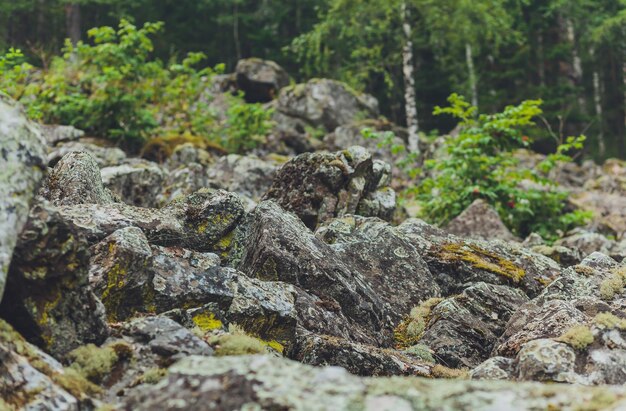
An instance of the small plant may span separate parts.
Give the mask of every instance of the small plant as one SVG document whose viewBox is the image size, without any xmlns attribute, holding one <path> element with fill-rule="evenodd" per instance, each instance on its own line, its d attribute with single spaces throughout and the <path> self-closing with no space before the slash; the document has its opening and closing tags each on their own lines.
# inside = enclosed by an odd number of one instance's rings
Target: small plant
<svg viewBox="0 0 626 411">
<path fill-rule="evenodd" d="M 594 342 L 594 337 L 590 328 L 584 325 L 577 325 L 579 326 L 574 326 L 567 330 L 566 332 L 556 339 L 556 341 L 565 343 L 566 344 L 577 350 L 582 350 Z"/>
<path fill-rule="evenodd" d="M 242 98 L 239 96 L 230 99 L 230 106 L 227 112 L 227 121 L 221 133 L 222 145 L 228 152 L 235 153 L 243 153 L 252 149 L 265 142 L 265 137 L 270 131 L 273 126 L 272 118 L 273 110 L 265 107 L 261 104 L 246 104 Z"/>
</svg>

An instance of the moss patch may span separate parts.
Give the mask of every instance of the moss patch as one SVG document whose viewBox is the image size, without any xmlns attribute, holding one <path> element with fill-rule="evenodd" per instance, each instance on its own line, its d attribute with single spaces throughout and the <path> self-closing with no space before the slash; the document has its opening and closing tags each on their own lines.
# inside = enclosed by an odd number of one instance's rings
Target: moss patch
<svg viewBox="0 0 626 411">
<path fill-rule="evenodd" d="M 141 378 L 141 381 L 146 384 L 155 384 L 164 378 L 168 374 L 168 370 L 163 368 L 154 367 L 154 368 L 149 369 L 145 372 Z"/>
<path fill-rule="evenodd" d="M 597 314 L 593 321 L 594 321 L 594 324 L 600 328 L 609 329 L 613 329 L 626 330 L 626 319 L 618 317 L 607 312 Z"/>
<path fill-rule="evenodd" d="M 69 353 L 68 357 L 73 362 L 68 368 L 75 371 L 87 379 L 95 383 L 99 383 L 110 374 L 113 368 L 119 361 L 131 358 L 133 354 L 132 348 L 128 344 L 120 342 L 101 347 L 90 344 L 79 347 Z"/>
<path fill-rule="evenodd" d="M 406 318 L 394 329 L 394 335 L 397 349 L 404 349 L 416 345 L 420 339 L 425 329 L 430 317 L 432 309 L 442 302 L 443 298 L 430 298 L 412 309 L 410 315 Z"/>
<path fill-rule="evenodd" d="M 457 379 L 467 379 L 469 375 L 469 370 L 464 368 L 460 369 L 455 369 L 449 368 L 438 364 L 433 367 L 431 371 L 434 378 Z"/>
<path fill-rule="evenodd" d="M 612 270 L 611 274 L 606 278 L 602 281 L 599 287 L 600 295 L 603 300 L 608 301 L 612 300 L 614 297 L 622 292 L 626 286 L 626 267 L 619 267 L 618 269 Z"/>
<path fill-rule="evenodd" d="M 509 278 L 515 283 L 519 283 L 525 276 L 525 270 L 509 260 L 475 245 L 469 244 L 446 243 L 441 246 L 437 254 L 438 258 L 444 261 L 453 262 L 463 262 L 468 264 L 474 268 L 486 271 Z"/>
<path fill-rule="evenodd" d="M 594 342 L 594 337 L 590 328 L 584 325 L 580 325 L 572 327 L 555 340 L 559 342 L 562 342 L 577 350 L 582 350 Z"/>
<path fill-rule="evenodd" d="M 223 324 L 220 320 L 216 318 L 214 313 L 201 313 L 192 317 L 193 322 L 198 328 L 204 332 L 212 331 L 214 330 L 223 328 Z"/>
</svg>

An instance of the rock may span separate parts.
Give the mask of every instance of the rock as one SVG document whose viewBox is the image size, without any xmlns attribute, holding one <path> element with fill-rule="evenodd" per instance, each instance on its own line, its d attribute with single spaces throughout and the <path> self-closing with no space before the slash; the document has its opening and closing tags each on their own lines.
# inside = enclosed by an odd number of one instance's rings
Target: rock
<svg viewBox="0 0 626 411">
<path fill-rule="evenodd" d="M 325 79 L 314 79 L 306 83 L 284 88 L 280 92 L 275 106 L 279 115 L 276 119 L 279 124 L 278 129 L 291 129 L 289 124 L 281 120 L 281 114 L 289 118 L 301 119 L 306 124 L 313 127 L 322 127 L 331 132 L 341 125 L 349 124 L 363 115 L 367 118 L 373 118 L 378 117 L 378 102 L 374 97 L 364 94 L 360 94 L 350 89 L 344 84 L 337 81 Z"/>
<path fill-rule="evenodd" d="M 426 411 L 447 409 L 480 411 L 506 409 L 521 411 L 543 409 L 558 409 L 565 410 L 602 408 L 616 410 L 626 406 L 626 391 L 621 387 L 587 387 L 496 381 L 439 380 L 415 378 L 358 378 L 337 367 L 312 367 L 283 359 L 257 356 L 216 358 L 191 356 L 170 367 L 168 376 L 155 386 L 140 386 L 123 401 L 122 409 L 136 411 L 158 409 L 167 410 L 239 409 L 247 406 L 255 409 L 316 410 L 421 410 Z"/>
<path fill-rule="evenodd" d="M 4 321 L 0 320 L 0 380 L 0 407 L 4 410 L 34 410 L 77 411 L 83 409 L 95 409 L 97 402 L 89 397 L 98 394 L 99 388 L 89 382 L 79 375 L 63 368 L 61 364 L 54 359 L 26 341 Z"/>
<path fill-rule="evenodd" d="M 493 351 L 494 354 L 511 357 L 517 355 L 523 345 L 533 340 L 558 337 L 570 328 L 586 321 L 587 317 L 572 304 L 561 300 L 553 300 L 540 307 L 533 302 L 523 305 L 513 314 Z"/>
<path fill-rule="evenodd" d="M 268 102 L 272 100 L 277 96 L 280 89 L 289 85 L 289 76 L 284 69 L 276 63 L 272 61 L 255 58 L 250 58 L 238 61 L 235 71 L 236 77 L 237 87 L 244 92 L 245 98 L 248 103 Z"/>
<path fill-rule="evenodd" d="M 587 232 L 578 232 L 560 239 L 555 242 L 555 246 L 562 246 L 579 252 L 583 258 L 595 252 L 599 252 L 604 254 L 608 254 L 615 244 L 602 235 L 597 233 Z"/>
<path fill-rule="evenodd" d="M 120 164 L 126 159 L 126 155 L 123 150 L 113 147 L 100 146 L 96 144 L 85 141 L 71 141 L 56 146 L 52 151 L 48 153 L 47 160 L 47 164 L 53 168 L 58 162 L 62 158 L 69 153 L 74 152 L 86 152 L 92 155 L 96 161 L 99 167 L 115 166 Z"/>
<path fill-rule="evenodd" d="M 365 120 L 337 127 L 334 131 L 328 134 L 324 138 L 324 142 L 329 150 L 334 151 L 346 149 L 356 145 L 364 147 L 371 153 L 373 158 L 380 160 L 395 166 L 396 163 L 403 158 L 402 154 L 394 153 L 392 147 L 397 146 L 406 146 L 406 130 L 399 127 L 385 120 Z M 384 133 L 389 132 L 394 134 L 389 144 L 384 143 L 380 140 L 375 138 L 365 138 L 362 131 L 366 128 L 370 129 L 378 133 Z M 394 167 L 394 176 L 403 176 L 402 171 Z"/>
<path fill-rule="evenodd" d="M 155 207 L 157 204 L 157 197 L 160 193 L 166 177 L 166 172 L 159 166 L 155 163 L 143 160 L 138 160 L 125 164 L 101 169 L 102 180 L 105 186 L 118 196 L 124 203 L 141 207 Z"/>
<path fill-rule="evenodd" d="M 362 275 L 378 296 L 389 306 L 388 311 L 394 323 L 398 323 L 417 304 L 432 297 L 440 297 L 440 290 L 434 278 L 417 250 L 406 238 L 399 234 L 387 223 L 379 219 L 356 216 L 346 216 L 332 221 L 326 226 L 318 228 L 317 235 L 329 244 L 339 257 L 353 269 Z"/>
<path fill-rule="evenodd" d="M 509 319 L 520 306 L 529 300 L 523 292 L 509 287 L 483 283 L 476 283 L 463 291 L 460 295 L 449 298 L 439 303 L 431 309 L 430 314 L 426 319 L 425 329 L 419 341 L 431 348 L 438 359 L 448 366 L 455 368 L 466 367 L 473 368 L 488 358 L 494 346 L 502 334 Z"/>
<path fill-rule="evenodd" d="M 606 231 L 614 235 L 618 238 L 622 238 L 626 230 L 626 197 L 616 194 L 605 193 L 598 191 L 583 191 L 571 195 L 568 201 L 576 207 L 584 211 L 591 211 L 593 214 L 593 219 L 592 226 L 596 227 L 601 230 Z"/>
<path fill-rule="evenodd" d="M 205 149 L 197 146 L 192 143 L 188 142 L 187 143 L 181 144 L 175 147 L 167 159 L 164 165 L 170 170 L 174 170 L 187 167 L 192 164 L 196 164 L 204 167 L 211 165 L 214 161 L 213 155 Z"/>
<path fill-rule="evenodd" d="M 72 126 L 60 125 L 42 125 L 41 127 L 43 135 L 49 146 L 54 146 L 58 144 L 71 141 L 75 141 L 81 138 L 85 135 L 84 131 L 77 129 Z"/>
<path fill-rule="evenodd" d="M 382 349 L 363 344 L 355 343 L 336 337 L 321 335 L 309 334 L 299 339 L 298 344 L 290 349 L 290 357 L 304 364 L 319 366 L 340 366 L 355 375 L 366 376 L 397 376 L 402 375 L 413 376 L 417 375 L 424 376 L 431 376 L 431 370 L 434 364 L 429 364 L 412 357 L 406 353 L 389 349 Z"/>
<path fill-rule="evenodd" d="M 160 210 L 135 207 L 123 204 L 67 206 L 59 208 L 59 213 L 92 243 L 98 242 L 119 229 L 127 227 L 137 227 L 143 230 L 151 244 L 183 247 L 198 251 L 224 251 L 229 245 L 229 235 L 243 216 L 243 206 L 236 195 L 219 190 L 202 190 L 183 198 L 178 199 Z"/>
<path fill-rule="evenodd" d="M 51 172 L 42 191 L 42 196 L 57 206 L 68 205 L 93 204 L 105 205 L 113 203 L 113 198 L 108 190 L 104 187 L 99 167 L 92 155 L 86 152 L 76 152 L 67 153 L 55 166 Z"/>
<path fill-rule="evenodd" d="M 498 239 L 506 241 L 519 241 L 508 229 L 504 224 L 495 209 L 481 199 L 477 199 L 466 209 L 459 215 L 452 220 L 445 226 L 445 230 L 457 236 L 464 237 L 487 240 Z"/>
<path fill-rule="evenodd" d="M 578 249 L 573 249 L 558 245 L 551 246 L 543 245 L 531 246 L 531 250 L 536 253 L 549 257 L 559 264 L 564 267 L 569 267 L 577 264 L 581 262 L 583 257 Z"/>
<path fill-rule="evenodd" d="M 397 226 L 397 231 L 408 238 L 421 253 L 430 270 L 439 284 L 443 295 L 458 294 L 469 285 L 476 282 L 505 285 L 521 289 L 530 297 L 534 297 L 542 291 L 546 284 L 553 280 L 561 273 L 561 267 L 553 260 L 523 247 L 519 244 L 497 240 L 490 241 L 468 240 L 451 235 L 420 220 L 410 219 Z"/>
<path fill-rule="evenodd" d="M 208 169 L 207 174 L 211 186 L 219 188 L 245 196 L 253 200 L 258 201 L 269 188 L 272 182 L 277 166 L 270 162 L 262 160 L 255 156 L 243 156 L 234 154 L 230 154 L 219 159 L 213 166 Z"/>
<path fill-rule="evenodd" d="M 2 167 L 0 174 L 0 234 L 0 279 L 0 301 L 4 291 L 7 275 L 19 234 L 26 223 L 30 206 L 45 172 L 45 143 L 40 130 L 36 124 L 29 121 L 21 106 L 4 94 L 0 93 L 0 132 Z"/>
<path fill-rule="evenodd" d="M 473 369 L 470 373 L 470 379 L 500 380 L 507 380 L 513 378 L 514 368 L 514 363 L 512 359 L 501 357 L 493 357 L 488 359 L 478 366 Z"/>
<path fill-rule="evenodd" d="M 523 345 L 520 350 L 517 357 L 517 367 L 519 371 L 519 378 L 523 380 L 538 381 L 576 382 L 573 376 L 576 358 L 576 354 L 573 349 L 565 344 L 548 339 L 537 339 Z"/>
<path fill-rule="evenodd" d="M 81 234 L 65 221 L 55 209 L 36 206 L 31 211 L 28 222 L 20 236 L 11 266 L 7 287 L 7 293 L 0 306 L 0 316 L 8 321 L 27 339 L 53 355 L 61 356 L 82 344 L 92 343 L 99 344 L 108 336 L 108 328 L 105 318 L 104 307 L 91 291 L 88 284 L 89 254 L 88 243 Z"/>
<path fill-rule="evenodd" d="M 177 168 L 168 172 L 157 198 L 157 202 L 160 206 L 164 206 L 181 197 L 187 196 L 210 186 L 206 168 L 200 164 L 196 163 L 190 163 L 186 166 Z"/>
<path fill-rule="evenodd" d="M 200 253 L 178 248 L 168 248 L 149 245 L 145 236 L 136 228 L 126 228 L 117 231 L 94 247 L 94 254 L 90 276 L 94 288 L 106 307 L 110 321 L 126 320 L 136 313 L 162 313 L 175 309 L 195 309 L 191 321 L 210 322 L 218 328 L 231 322 L 235 322 L 247 331 L 266 339 L 286 344 L 292 341 L 295 335 L 296 315 L 292 288 L 284 284 L 271 282 L 267 283 L 248 278 L 231 268 L 221 267 L 219 256 L 209 253 Z"/>
<path fill-rule="evenodd" d="M 272 199 L 288 211 L 294 212 L 312 230 L 319 224 L 331 218 L 366 210 L 375 210 L 377 214 L 368 216 L 389 218 L 395 208 L 395 198 L 392 202 L 383 195 L 377 208 L 369 204 L 362 206 L 362 199 L 373 200 L 367 196 L 382 188 L 388 180 L 385 175 L 384 167 L 375 167 L 370 154 L 361 147 L 355 146 L 341 152 L 332 154 L 316 153 L 305 153 L 287 162 L 275 175 L 271 186 L 263 199 Z"/>
<path fill-rule="evenodd" d="M 229 260 L 232 265 L 247 275 L 267 281 L 281 281 L 292 284 L 320 299 L 319 303 L 308 304 L 303 307 L 305 315 L 310 305 L 316 305 L 320 310 L 328 312 L 330 317 L 345 316 L 352 325 L 350 339 L 375 345 L 385 345 L 390 343 L 391 325 L 382 299 L 359 272 L 351 268 L 348 261 L 341 258 L 339 254 L 317 238 L 293 215 L 284 211 L 274 202 L 266 201 L 259 204 L 242 225 L 237 228 Z M 329 330 L 322 329 L 323 324 L 308 323 L 308 329 L 313 332 L 330 334 Z M 345 335 L 336 335 L 345 339 Z M 298 295 L 297 301 L 302 301 Z"/>
</svg>

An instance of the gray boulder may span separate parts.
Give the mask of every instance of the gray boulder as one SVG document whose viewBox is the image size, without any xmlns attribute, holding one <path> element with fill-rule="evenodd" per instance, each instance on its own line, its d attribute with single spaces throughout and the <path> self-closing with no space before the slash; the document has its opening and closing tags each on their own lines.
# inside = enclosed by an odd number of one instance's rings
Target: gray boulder
<svg viewBox="0 0 626 411">
<path fill-rule="evenodd" d="M 237 87 L 244 92 L 246 101 L 250 103 L 268 102 L 276 98 L 280 89 L 289 85 L 290 79 L 286 71 L 276 63 L 272 61 L 255 58 L 248 58 L 237 62 L 235 73 Z"/>
<path fill-rule="evenodd" d="M 45 149 L 45 143 L 40 130 L 36 124 L 29 121 L 21 106 L 4 94 L 0 93 L 0 140 L 2 144 L 0 151 L 2 166 L 0 173 L 0 299 L 1 301 L 12 256 L 20 233 L 26 223 L 31 204 L 46 170 Z"/>
<path fill-rule="evenodd" d="M 136 160 L 117 166 L 102 168 L 100 171 L 104 185 L 120 198 L 124 203 L 140 207 L 157 207 L 157 198 L 161 191 L 164 182 L 166 178 L 166 172 L 160 166 L 155 163 L 143 160 Z"/>
<path fill-rule="evenodd" d="M 478 239 L 487 240 L 498 239 L 506 241 L 519 241 L 508 229 L 504 224 L 495 209 L 483 200 L 477 199 L 466 209 L 459 215 L 453 219 L 445 226 L 445 230 L 457 236 Z"/>
</svg>

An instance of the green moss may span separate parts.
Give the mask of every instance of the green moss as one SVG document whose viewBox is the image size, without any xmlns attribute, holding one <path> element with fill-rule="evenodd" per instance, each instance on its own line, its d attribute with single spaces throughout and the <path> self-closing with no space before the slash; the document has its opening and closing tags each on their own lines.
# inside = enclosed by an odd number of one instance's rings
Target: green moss
<svg viewBox="0 0 626 411">
<path fill-rule="evenodd" d="M 594 337 L 590 328 L 584 325 L 579 325 L 572 327 L 555 340 L 561 342 L 562 342 L 568 345 L 577 350 L 582 350 L 594 342 Z"/>
<path fill-rule="evenodd" d="M 226 334 L 219 337 L 214 341 L 215 347 L 215 356 L 222 356 L 247 355 L 254 354 L 260 354 L 266 352 L 265 346 L 259 339 L 243 334 Z"/>
<path fill-rule="evenodd" d="M 397 349 L 404 349 L 416 345 L 420 339 L 425 329 L 430 317 L 432 309 L 442 302 L 443 298 L 430 298 L 412 309 L 410 315 L 399 324 L 394 331 L 394 336 Z"/>
<path fill-rule="evenodd" d="M 450 368 L 437 364 L 432 368 L 431 373 L 434 378 L 457 379 L 467 379 L 469 375 L 469 371 L 465 368 L 459 369 L 454 369 Z"/>
<path fill-rule="evenodd" d="M 153 367 L 155 368 L 148 369 L 143 375 L 141 379 L 143 383 L 148 384 L 157 384 L 161 380 L 168 374 L 168 370 L 164 368 Z"/>
<path fill-rule="evenodd" d="M 417 358 L 422 361 L 431 363 L 435 363 L 435 359 L 434 359 L 432 350 L 426 345 L 422 344 L 416 344 L 404 350 L 404 353 Z"/>
<path fill-rule="evenodd" d="M 621 293 L 626 285 L 626 267 L 620 267 L 619 269 L 613 270 L 609 276 L 602 281 L 599 287 L 600 295 L 603 300 L 610 301 L 617 295 Z"/>
<path fill-rule="evenodd" d="M 96 396 L 102 393 L 102 389 L 88 380 L 78 371 L 72 368 L 65 368 L 63 373 L 57 373 L 52 376 L 53 381 L 79 400 L 85 396 Z"/>
<path fill-rule="evenodd" d="M 98 347 L 93 344 L 89 344 L 77 348 L 69 353 L 68 356 L 72 362 L 69 368 L 75 371 L 92 382 L 97 383 L 101 382 L 104 378 L 110 374 L 113 367 L 120 359 L 117 352 L 112 346 Z"/>
<path fill-rule="evenodd" d="M 214 313 L 200 313 L 192 317 L 193 322 L 198 328 L 204 332 L 212 331 L 214 330 L 223 328 L 223 324 L 220 320 L 216 318 Z"/>
<path fill-rule="evenodd" d="M 607 312 L 597 314 L 593 321 L 594 321 L 594 324 L 600 328 L 626 330 L 626 319 L 618 317 Z"/>
<path fill-rule="evenodd" d="M 525 276 L 525 270 L 514 263 L 494 253 L 490 252 L 475 245 L 467 244 L 448 243 L 441 246 L 438 256 L 442 261 L 459 262 L 465 262 L 474 268 L 483 270 L 509 278 L 515 283 L 519 283 Z"/>
</svg>

